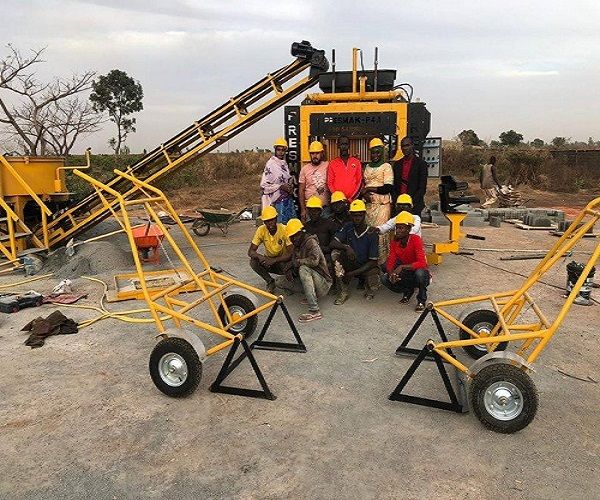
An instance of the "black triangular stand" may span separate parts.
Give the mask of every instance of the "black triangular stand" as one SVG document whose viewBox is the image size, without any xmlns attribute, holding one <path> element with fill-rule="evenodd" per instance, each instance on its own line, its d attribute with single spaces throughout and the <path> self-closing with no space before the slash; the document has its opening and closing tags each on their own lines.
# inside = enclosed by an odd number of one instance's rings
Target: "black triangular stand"
<svg viewBox="0 0 600 500">
<path fill-rule="evenodd" d="M 277 351 L 298 352 L 305 353 L 307 350 L 291 317 L 284 303 L 279 300 L 272 308 L 259 336 L 251 345 L 251 349 L 273 350 Z M 284 314 L 296 341 L 295 343 L 265 341 L 264 338 L 269 328 L 278 307 L 280 307 Z"/>
<path fill-rule="evenodd" d="M 389 400 L 406 402 L 419 405 L 453 411 L 459 413 L 465 412 L 465 407 L 460 403 L 451 382 L 441 357 L 434 351 L 430 351 L 429 346 L 425 346 L 419 353 L 394 390 L 389 396 Z M 426 398 L 401 393 L 418 368 L 428 354 L 432 355 L 449 397 L 450 401 L 445 401 Z"/>
<path fill-rule="evenodd" d="M 211 392 L 221 393 L 273 400 L 277 399 L 270 390 L 258 365 L 252 353 L 252 349 L 247 343 L 245 339 L 240 340 L 236 337 L 216 378 L 210 388 Z M 246 357 L 250 362 L 253 370 L 263 390 L 248 389 L 221 385 L 224 381 L 239 365 Z M 243 347 L 243 351 L 234 361 L 233 359 L 239 345 Z"/>
<path fill-rule="evenodd" d="M 421 314 L 398 348 L 396 350 L 396 355 L 410 355 L 412 356 L 419 355 L 423 350 L 410 347 L 408 347 L 408 344 L 414 336 L 421 326 L 423 322 L 428 315 L 431 315 L 437 329 L 440 338 L 442 342 L 448 342 L 448 339 L 437 313 L 433 308 L 433 304 L 429 303 L 426 309 Z M 433 353 L 428 351 L 426 354 L 426 358 L 433 361 Z M 454 356 L 451 349 L 446 349 L 451 356 Z"/>
</svg>

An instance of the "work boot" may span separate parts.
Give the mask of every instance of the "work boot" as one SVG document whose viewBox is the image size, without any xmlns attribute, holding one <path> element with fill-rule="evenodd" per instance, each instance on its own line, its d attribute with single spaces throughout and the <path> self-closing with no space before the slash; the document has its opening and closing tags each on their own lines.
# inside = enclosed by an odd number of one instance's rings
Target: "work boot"
<svg viewBox="0 0 600 500">
<path fill-rule="evenodd" d="M 334 302 L 335 305 L 341 305 L 349 298 L 349 294 L 348 285 L 343 283 L 342 283 L 340 287 L 340 291 L 336 298 Z"/>
</svg>

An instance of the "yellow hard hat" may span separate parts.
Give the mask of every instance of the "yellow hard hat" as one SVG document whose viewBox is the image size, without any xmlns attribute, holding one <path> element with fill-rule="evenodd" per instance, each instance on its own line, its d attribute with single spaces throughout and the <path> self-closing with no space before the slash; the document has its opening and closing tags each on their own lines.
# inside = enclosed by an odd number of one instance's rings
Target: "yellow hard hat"
<svg viewBox="0 0 600 500">
<path fill-rule="evenodd" d="M 413 206 L 412 197 L 408 194 L 400 194 L 397 198 L 396 203 L 399 204 L 407 204 L 411 206 L 412 207 Z"/>
<path fill-rule="evenodd" d="M 278 215 L 278 213 L 274 206 L 267 206 L 262 210 L 261 215 L 261 219 L 264 221 L 276 218 Z"/>
<path fill-rule="evenodd" d="M 402 211 L 396 216 L 395 221 L 396 224 L 405 224 L 414 225 L 414 216 L 410 213 L 406 211 Z"/>
<path fill-rule="evenodd" d="M 350 212 L 361 212 L 366 211 L 366 206 L 363 200 L 354 200 L 350 205 L 349 213 Z"/>
<path fill-rule="evenodd" d="M 281 146 L 286 148 L 287 150 L 288 146 L 288 143 L 286 139 L 282 137 L 278 138 L 277 138 L 274 143 L 274 147 Z"/>
<path fill-rule="evenodd" d="M 324 148 L 323 144 L 319 141 L 312 141 L 309 147 L 309 153 L 323 152 Z"/>
<path fill-rule="evenodd" d="M 323 206 L 322 202 L 320 198 L 316 196 L 312 196 L 307 200 L 306 204 L 306 208 L 323 208 Z"/>
<path fill-rule="evenodd" d="M 373 138 L 369 143 L 369 149 L 371 149 L 377 147 L 384 147 L 384 145 L 381 139 L 379 138 Z"/>
<path fill-rule="evenodd" d="M 296 218 L 291 218 L 288 222 L 285 229 L 286 233 L 286 235 L 288 238 L 292 236 L 302 230 L 304 226 L 300 220 Z"/>
<path fill-rule="evenodd" d="M 343 201 L 347 200 L 347 199 L 345 195 L 342 191 L 336 191 L 332 193 L 331 199 L 331 203 L 340 202 L 338 201 Z"/>
</svg>

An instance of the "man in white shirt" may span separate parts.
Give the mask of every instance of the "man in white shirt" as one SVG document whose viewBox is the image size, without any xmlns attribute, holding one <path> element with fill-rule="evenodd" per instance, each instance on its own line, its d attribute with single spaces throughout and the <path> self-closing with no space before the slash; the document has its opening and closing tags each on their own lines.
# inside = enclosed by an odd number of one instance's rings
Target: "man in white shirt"
<svg viewBox="0 0 600 500">
<path fill-rule="evenodd" d="M 411 196 L 407 194 L 402 194 L 397 197 L 396 204 L 396 214 L 405 211 L 410 213 L 413 206 L 413 204 Z M 396 224 L 394 216 L 382 225 L 370 229 L 379 234 L 384 234 L 395 229 Z M 414 223 L 410 231 L 410 234 L 415 234 L 422 238 L 421 225 L 421 219 L 418 215 L 414 215 Z"/>
</svg>

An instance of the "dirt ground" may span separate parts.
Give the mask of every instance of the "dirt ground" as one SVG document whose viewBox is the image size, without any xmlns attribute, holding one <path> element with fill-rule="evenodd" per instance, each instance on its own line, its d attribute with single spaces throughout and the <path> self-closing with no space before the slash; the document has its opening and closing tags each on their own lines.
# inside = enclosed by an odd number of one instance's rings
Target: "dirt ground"
<svg viewBox="0 0 600 500">
<path fill-rule="evenodd" d="M 472 414 L 455 414 L 386 399 L 410 364 L 410 359 L 394 356 L 395 350 L 416 318 L 413 305 L 399 305 L 397 296 L 382 289 L 369 304 L 356 290 L 344 306 L 334 306 L 331 295 L 322 301 L 323 320 L 298 327 L 309 352 L 304 354 L 261 351 L 255 355 L 277 400 L 267 401 L 212 393 L 208 390 L 225 356 L 220 353 L 206 360 L 202 382 L 194 394 L 182 400 L 168 398 L 155 388 L 148 373 L 148 358 L 156 342 L 154 325 L 102 320 L 74 335 L 51 337 L 42 348 L 32 349 L 22 344 L 27 335 L 19 329 L 33 318 L 59 309 L 79 322 L 97 315 L 93 310 L 49 306 L 1 315 L 0 354 L 4 368 L 0 383 L 0 498 L 168 498 L 469 498 L 598 498 L 600 442 L 598 438 L 600 382 L 597 345 L 600 340 L 600 306 L 575 306 L 537 363 L 534 378 L 541 399 L 537 415 L 531 426 L 513 435 L 496 434 L 484 428 Z M 474 256 L 449 256 L 434 269 L 429 299 L 433 301 L 516 288 L 523 278 L 512 273 L 527 273 L 538 261 L 499 261 L 504 253 L 476 251 Z M 254 224 L 245 221 L 232 227 L 226 240 L 215 232 L 198 240 L 209 261 L 254 285 L 261 283 L 248 266 L 245 255 Z M 468 232 L 486 236 L 486 241 L 465 240 L 464 246 L 475 248 L 547 249 L 556 239 L 544 232 L 519 230 L 508 224 L 498 228 L 470 228 Z M 432 397 L 442 396 L 434 365 L 426 363 L 410 385 L 411 391 Z M 539 284 L 532 293 L 552 320 L 563 301 L 559 290 Z M 90 293 L 81 305 L 97 305 L 103 290 L 99 284 L 80 278 L 74 280 L 75 291 Z M 49 292 L 58 280 L 53 277 L 10 289 Z M 565 262 L 561 262 L 544 280 L 561 288 L 566 283 Z M 254 387 L 247 364 L 242 364 L 230 381 Z M 424 230 L 425 242 L 444 241 L 449 229 L 443 227 Z M 275 321 L 271 339 L 290 339 L 282 319 Z M 294 317 L 303 311 L 297 294 L 285 299 Z M 111 311 L 143 307 L 144 302 L 109 304 Z M 414 343 L 420 347 L 434 331 L 430 324 Z M 110 283 L 116 268 L 109 265 L 99 277 Z M 589 238 L 577 248 L 589 252 L 599 242 Z M 0 286 L 23 278 L 17 275 L 0 277 Z M 110 241 L 126 250 L 126 241 L 119 235 Z"/>
<path fill-rule="evenodd" d="M 189 213 L 198 208 L 208 208 L 212 209 L 225 208 L 236 211 L 251 206 L 259 200 L 259 193 L 260 173 L 241 177 L 232 182 L 226 183 L 215 181 L 172 191 L 168 195 L 173 204 L 184 212 Z M 594 190 L 581 190 L 577 193 L 564 193 L 536 190 L 524 185 L 518 187 L 525 205 L 529 207 L 545 207 L 565 210 L 568 215 L 573 215 L 591 200 L 600 195 L 600 186 Z M 439 200 L 438 189 L 439 179 L 433 178 L 428 181 L 427 193 L 425 200 L 426 204 Z M 482 202 L 485 198 L 483 193 L 478 187 L 476 179 L 460 179 L 469 181 L 469 193 L 479 196 Z M 204 200 L 200 205 L 196 200 Z"/>
</svg>

